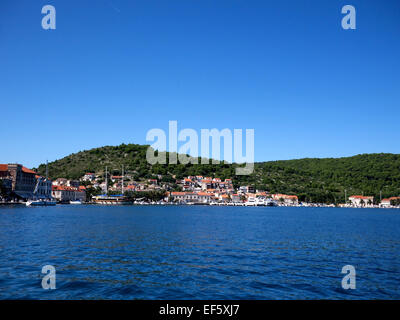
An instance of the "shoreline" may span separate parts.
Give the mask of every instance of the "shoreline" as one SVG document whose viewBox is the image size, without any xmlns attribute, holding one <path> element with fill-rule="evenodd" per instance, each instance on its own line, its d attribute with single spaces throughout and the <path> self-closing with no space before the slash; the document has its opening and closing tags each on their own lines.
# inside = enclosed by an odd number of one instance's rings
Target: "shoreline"
<svg viewBox="0 0 400 320">
<path fill-rule="evenodd" d="M 225 204 L 221 203 L 219 204 L 197 203 L 143 203 L 121 204 L 101 204 L 93 202 L 86 202 L 78 205 L 67 203 L 57 203 L 57 205 L 77 207 L 84 205 L 91 205 L 112 207 L 115 206 L 190 206 L 199 206 L 222 207 L 243 207 L 247 208 L 252 207 L 280 207 L 303 208 L 340 208 L 363 209 L 400 209 L 400 207 L 391 207 L 369 206 L 362 207 L 352 206 L 341 206 L 317 204 L 301 205 L 276 205 L 272 206 L 262 205 L 256 205 L 234 204 Z M 26 202 L 0 202 L 0 206 L 26 206 Z"/>
</svg>

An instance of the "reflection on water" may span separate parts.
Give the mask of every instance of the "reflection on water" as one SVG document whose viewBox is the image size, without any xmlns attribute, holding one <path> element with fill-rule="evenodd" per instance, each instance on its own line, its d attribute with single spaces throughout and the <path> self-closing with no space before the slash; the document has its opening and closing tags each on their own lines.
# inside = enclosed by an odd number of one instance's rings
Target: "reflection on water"
<svg viewBox="0 0 400 320">
<path fill-rule="evenodd" d="M 0 207 L 0 299 L 400 299 L 400 210 L 367 209 L 242 207 L 168 206 L 130 206 L 112 207 L 90 206 L 59 206 L 46 208 Z M 349 263 L 357 269 L 357 289 L 346 291 L 341 288 L 341 268 Z M 55 266 L 57 273 L 57 290 L 43 290 L 41 268 L 48 264 Z"/>
</svg>

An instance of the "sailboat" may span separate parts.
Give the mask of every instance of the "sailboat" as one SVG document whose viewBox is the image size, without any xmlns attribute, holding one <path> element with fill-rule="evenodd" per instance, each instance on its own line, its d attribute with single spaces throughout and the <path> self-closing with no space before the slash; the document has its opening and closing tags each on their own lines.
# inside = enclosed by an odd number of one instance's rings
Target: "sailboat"
<svg viewBox="0 0 400 320">
<path fill-rule="evenodd" d="M 30 200 L 26 202 L 26 206 L 54 206 L 58 203 L 54 200 L 50 199 L 45 199 L 41 200 Z"/>
<path fill-rule="evenodd" d="M 134 203 L 128 199 L 128 198 L 124 196 L 123 180 L 124 174 L 124 169 L 122 166 L 122 189 L 121 187 L 122 194 L 120 195 L 108 195 L 107 173 L 107 168 L 106 166 L 105 183 L 105 194 L 93 197 L 94 202 L 98 204 L 105 205 L 131 205 Z"/>
<path fill-rule="evenodd" d="M 26 206 L 55 206 L 57 202 L 51 197 L 51 194 L 49 198 L 33 199 L 29 200 L 26 202 Z M 38 177 L 37 180 L 34 191 L 33 192 L 34 195 L 37 195 L 39 185 L 42 179 L 42 177 Z M 48 164 L 46 160 L 46 176 L 45 181 L 48 181 Z"/>
</svg>

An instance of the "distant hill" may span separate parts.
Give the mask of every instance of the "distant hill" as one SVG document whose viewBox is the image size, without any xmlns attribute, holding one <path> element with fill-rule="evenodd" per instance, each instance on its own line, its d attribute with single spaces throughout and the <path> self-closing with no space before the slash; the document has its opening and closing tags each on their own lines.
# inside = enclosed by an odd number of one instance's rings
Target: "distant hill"
<svg viewBox="0 0 400 320">
<path fill-rule="evenodd" d="M 178 178 L 190 175 L 199 175 L 233 179 L 235 185 L 251 184 L 257 188 L 277 193 L 297 194 L 300 200 L 318 202 L 336 203 L 344 201 L 344 190 L 347 189 L 347 196 L 354 194 L 374 195 L 378 200 L 381 190 L 383 197 L 400 195 L 400 154 L 365 154 L 341 158 L 310 158 L 291 160 L 272 161 L 256 163 L 254 173 L 249 176 L 235 176 L 236 164 L 202 165 L 149 165 L 146 160 L 147 145 L 123 144 L 119 146 L 107 146 L 79 152 L 49 163 L 49 174 L 52 179 L 63 177 L 71 179 L 77 179 L 81 177 L 87 172 L 103 173 L 106 165 L 112 174 L 121 174 L 121 166 L 137 180 L 156 177 L 154 175 L 162 175 L 164 181 L 172 181 L 174 175 Z M 45 174 L 45 165 L 41 164 L 38 169 L 39 174 Z"/>
</svg>

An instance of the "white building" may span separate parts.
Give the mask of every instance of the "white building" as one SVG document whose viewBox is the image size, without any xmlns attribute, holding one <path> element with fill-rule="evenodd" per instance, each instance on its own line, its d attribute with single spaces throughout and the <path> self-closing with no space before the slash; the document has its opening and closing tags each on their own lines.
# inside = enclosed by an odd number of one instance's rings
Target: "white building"
<svg viewBox="0 0 400 320">
<path fill-rule="evenodd" d="M 53 186 L 52 191 L 52 197 L 61 202 L 65 202 L 77 200 L 86 201 L 86 193 L 84 190 L 73 187 L 67 186 Z"/>
<path fill-rule="evenodd" d="M 68 180 L 64 178 L 57 178 L 57 179 L 53 181 L 53 185 L 56 186 L 66 186 L 68 182 Z"/>
<path fill-rule="evenodd" d="M 298 205 L 298 197 L 295 195 L 277 194 L 272 194 L 271 196 L 273 200 L 281 202 L 283 201 L 284 204 L 289 205 Z"/>
<path fill-rule="evenodd" d="M 96 173 L 87 173 L 83 176 L 82 180 L 85 181 L 94 181 L 96 179 L 95 174 Z"/>
<path fill-rule="evenodd" d="M 391 207 L 392 205 L 392 201 L 400 200 L 400 197 L 389 197 L 391 198 L 382 199 L 381 203 L 380 204 L 381 207 Z"/>
<path fill-rule="evenodd" d="M 252 186 L 240 186 L 239 188 L 239 192 L 242 193 L 255 193 L 255 188 Z"/>
<path fill-rule="evenodd" d="M 171 192 L 170 194 L 170 198 L 174 201 L 184 202 L 197 203 L 209 203 L 214 198 L 214 194 L 209 193 L 205 192 L 200 192 L 196 193 L 192 192 Z"/>
<path fill-rule="evenodd" d="M 352 195 L 354 196 L 350 196 L 349 199 L 354 206 L 371 206 L 373 203 L 374 197 L 372 196 Z"/>
</svg>

